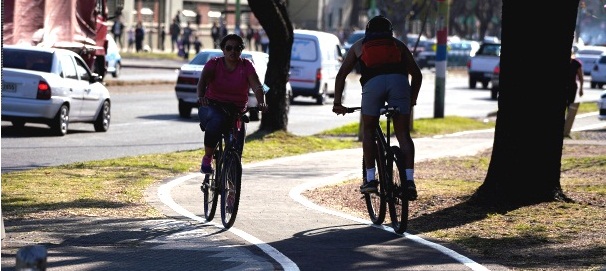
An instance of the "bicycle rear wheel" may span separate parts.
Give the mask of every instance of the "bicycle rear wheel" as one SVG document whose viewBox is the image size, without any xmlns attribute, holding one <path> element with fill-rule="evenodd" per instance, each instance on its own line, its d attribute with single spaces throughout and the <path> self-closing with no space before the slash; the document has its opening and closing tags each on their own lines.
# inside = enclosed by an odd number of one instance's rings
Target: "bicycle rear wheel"
<svg viewBox="0 0 606 271">
<path fill-rule="evenodd" d="M 392 181 L 389 185 L 390 187 L 387 200 L 388 204 L 392 227 L 396 233 L 401 234 L 407 230 L 409 209 L 409 202 L 404 195 L 403 190 L 403 182 L 406 178 L 405 173 L 404 159 L 400 148 L 396 146 L 391 146 L 391 150 L 394 156 L 393 158 L 392 175 Z"/>
<path fill-rule="evenodd" d="M 201 189 L 203 193 L 204 197 L 204 213 L 206 221 L 211 221 L 214 217 L 216 210 L 218 198 L 218 186 L 217 180 L 219 168 L 217 166 L 217 158 L 220 157 L 220 150 L 215 150 L 215 156 L 212 161 L 212 165 L 215 170 L 212 174 L 206 174 Z"/>
<path fill-rule="evenodd" d="M 384 173 L 385 169 L 384 162 L 384 156 L 383 152 L 378 145 L 378 151 L 377 155 L 375 159 L 375 168 L 377 169 L 375 175 L 375 179 L 379 181 L 378 191 L 371 193 L 363 193 L 368 212 L 370 219 L 374 224 L 379 225 L 383 223 L 385 218 L 386 212 L 386 202 L 384 197 L 385 193 L 384 188 L 385 188 L 384 181 Z M 362 167 L 363 183 L 367 181 L 366 166 L 366 162 L 363 157 Z"/>
<path fill-rule="evenodd" d="M 225 228 L 229 228 L 234 224 L 238 210 L 241 188 L 242 165 L 241 164 L 240 158 L 236 152 L 232 150 L 233 151 L 226 152 L 225 162 L 223 165 L 221 176 L 221 180 L 223 187 L 221 194 L 221 211 L 222 223 Z"/>
</svg>

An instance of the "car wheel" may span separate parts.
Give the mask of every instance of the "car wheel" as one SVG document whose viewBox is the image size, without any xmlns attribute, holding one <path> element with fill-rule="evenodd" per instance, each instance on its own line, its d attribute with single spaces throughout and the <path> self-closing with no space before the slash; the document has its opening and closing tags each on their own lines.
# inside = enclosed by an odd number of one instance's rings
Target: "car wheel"
<svg viewBox="0 0 606 271">
<path fill-rule="evenodd" d="M 591 88 L 596 88 L 597 84 L 598 83 L 592 82 L 590 84 Z"/>
<path fill-rule="evenodd" d="M 120 73 L 121 66 L 120 62 L 117 62 L 115 65 L 115 70 L 112 74 L 113 77 L 115 78 L 119 77 Z"/>
<path fill-rule="evenodd" d="M 252 121 L 258 121 L 260 120 L 258 111 L 249 111 L 249 119 Z"/>
<path fill-rule="evenodd" d="M 489 81 L 482 81 L 482 85 L 483 89 L 488 89 Z"/>
<path fill-rule="evenodd" d="M 25 124 L 25 121 L 17 120 L 15 120 L 11 122 L 14 128 L 20 129 L 24 128 Z"/>
<path fill-rule="evenodd" d="M 498 96 L 498 87 L 494 87 L 492 88 L 491 89 L 491 99 L 493 100 L 497 100 Z"/>
<path fill-rule="evenodd" d="M 317 95 L 316 100 L 316 104 L 319 105 L 323 105 L 326 101 L 328 97 L 327 91 L 327 87 L 328 86 L 324 85 L 320 93 Z"/>
<path fill-rule="evenodd" d="M 469 82 L 469 88 L 471 89 L 475 89 L 476 87 L 476 82 L 478 82 L 474 79 L 471 79 L 470 77 Z"/>
<path fill-rule="evenodd" d="M 56 115 L 51 121 L 50 126 L 52 134 L 59 136 L 63 136 L 67 134 L 68 127 L 69 123 L 69 107 L 65 104 L 60 107 L 60 108 Z"/>
<path fill-rule="evenodd" d="M 111 116 L 111 110 L 110 103 L 107 99 L 106 101 L 104 101 L 101 109 L 94 123 L 94 128 L 96 132 L 106 132 L 109 128 Z"/>
<path fill-rule="evenodd" d="M 182 118 L 190 118 L 191 116 L 191 111 L 192 109 L 190 105 L 189 105 L 185 102 L 181 100 L 180 99 L 178 107 L 179 111 L 179 116 Z"/>
</svg>

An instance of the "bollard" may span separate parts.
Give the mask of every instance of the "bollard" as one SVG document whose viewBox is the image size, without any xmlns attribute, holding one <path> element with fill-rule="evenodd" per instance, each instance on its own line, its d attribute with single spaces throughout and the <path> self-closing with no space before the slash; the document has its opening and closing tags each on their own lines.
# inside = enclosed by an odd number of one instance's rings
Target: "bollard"
<svg viewBox="0 0 606 271">
<path fill-rule="evenodd" d="M 33 245 L 29 246 L 26 246 L 18 250 L 16 257 L 16 262 L 15 271 L 45 271 L 47 267 L 47 251 L 45 247 L 41 245 Z"/>
<path fill-rule="evenodd" d="M 564 137 L 569 137 L 573 123 L 577 113 L 579 106 L 580 103 L 576 102 L 575 103 L 571 103 L 569 107 L 567 108 L 565 120 L 564 131 Z"/>
</svg>

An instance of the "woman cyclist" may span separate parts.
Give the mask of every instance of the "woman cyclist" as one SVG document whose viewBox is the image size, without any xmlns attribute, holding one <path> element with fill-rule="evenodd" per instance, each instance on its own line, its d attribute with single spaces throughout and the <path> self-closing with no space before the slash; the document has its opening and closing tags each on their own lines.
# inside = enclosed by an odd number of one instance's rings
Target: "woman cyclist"
<svg viewBox="0 0 606 271">
<path fill-rule="evenodd" d="M 228 34 L 220 41 L 220 47 L 223 52 L 224 56 L 211 59 L 205 64 L 197 86 L 198 103 L 200 107 L 198 111 L 201 126 L 205 132 L 204 139 L 205 154 L 201 164 L 201 173 L 208 174 L 213 172 L 211 164 L 215 148 L 220 140 L 222 133 L 232 125 L 229 113 L 242 112 L 246 109 L 248 98 L 248 90 L 251 86 L 255 93 L 258 102 L 258 106 L 261 111 L 266 111 L 267 105 L 264 101 L 263 87 L 259 79 L 253 64 L 250 60 L 241 58 L 241 53 L 244 48 L 243 38 L 235 34 Z M 241 128 L 239 139 L 243 140 L 246 132 Z"/>
</svg>

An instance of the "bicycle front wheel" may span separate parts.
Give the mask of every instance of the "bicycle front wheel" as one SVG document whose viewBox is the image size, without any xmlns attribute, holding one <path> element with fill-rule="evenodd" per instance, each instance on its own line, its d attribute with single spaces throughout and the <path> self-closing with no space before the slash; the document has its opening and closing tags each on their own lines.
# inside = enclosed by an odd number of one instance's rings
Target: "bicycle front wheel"
<svg viewBox="0 0 606 271">
<path fill-rule="evenodd" d="M 400 148 L 396 146 L 391 146 L 391 150 L 393 155 L 392 177 L 387 201 L 388 203 L 392 227 L 396 233 L 401 234 L 407 230 L 409 209 L 409 200 L 404 196 L 403 189 L 403 182 L 406 178 L 405 173 L 404 159 Z"/>
<path fill-rule="evenodd" d="M 217 205 L 218 197 L 217 178 L 218 176 L 217 159 L 213 157 L 212 165 L 215 170 L 212 174 L 206 174 L 201 189 L 203 193 L 204 205 L 204 213 L 206 221 L 211 221 L 214 217 Z"/>
<path fill-rule="evenodd" d="M 221 195 L 221 211 L 222 223 L 225 228 L 229 228 L 234 224 L 238 210 L 241 188 L 242 167 L 239 155 L 233 150 L 226 153 L 225 162 L 223 165 L 221 176 L 221 180 L 223 187 Z"/>
<path fill-rule="evenodd" d="M 371 193 L 364 193 L 364 197 L 370 219 L 374 224 L 379 225 L 383 223 L 385 218 L 386 212 L 386 203 L 384 195 L 385 195 L 384 174 L 385 167 L 384 165 L 385 157 L 380 147 L 378 147 L 378 152 L 375 158 L 375 168 L 377 169 L 374 178 L 379 181 L 378 191 Z M 366 170 L 367 168 L 365 159 L 363 157 L 362 169 L 363 179 L 363 183 L 367 181 L 367 175 Z"/>
</svg>

